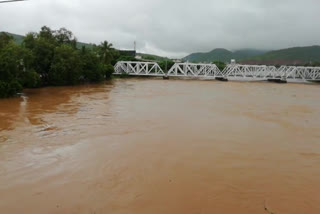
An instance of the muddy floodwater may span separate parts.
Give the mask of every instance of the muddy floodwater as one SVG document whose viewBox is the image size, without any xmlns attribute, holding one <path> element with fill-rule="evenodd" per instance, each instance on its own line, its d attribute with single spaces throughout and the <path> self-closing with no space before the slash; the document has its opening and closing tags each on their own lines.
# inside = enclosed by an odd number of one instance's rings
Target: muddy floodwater
<svg viewBox="0 0 320 214">
<path fill-rule="evenodd" d="M 320 214 L 320 84 L 287 84 L 203 81 L 188 80 L 136 79 L 117 79 L 103 84 L 69 87 L 45 88 L 25 91 L 23 97 L 0 100 L 0 213 L 7 214 L 106 214 L 271 214 Z"/>
</svg>

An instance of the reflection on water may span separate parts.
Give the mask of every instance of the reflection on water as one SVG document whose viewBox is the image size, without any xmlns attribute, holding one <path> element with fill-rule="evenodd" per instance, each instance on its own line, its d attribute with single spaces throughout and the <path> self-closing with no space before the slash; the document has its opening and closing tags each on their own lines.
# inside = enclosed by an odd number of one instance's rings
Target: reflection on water
<svg viewBox="0 0 320 214">
<path fill-rule="evenodd" d="M 319 85 L 252 83 L 201 81 L 193 81 L 150 79 L 122 79 L 98 85 L 46 88 L 25 91 L 23 97 L 0 100 L 0 213 L 162 213 L 234 213 L 245 214 L 249 213 L 262 214 L 267 212 L 298 214 L 304 213 L 318 214 L 320 209 L 320 131 L 320 112 Z"/>
<path fill-rule="evenodd" d="M 108 85 L 94 85 L 96 86 L 89 85 L 69 87 L 52 87 L 39 89 L 25 90 L 24 95 L 18 98 L 5 99 L 0 101 L 0 115 L 1 121 L 0 126 L 0 130 L 11 130 L 21 126 L 27 126 L 34 127 L 35 130 L 44 134 L 55 131 L 59 128 L 45 120 L 47 115 L 53 113 L 61 118 L 80 113 L 84 113 L 89 110 L 88 104 L 82 102 L 86 99 L 92 105 L 93 100 L 108 100 L 108 92 L 112 89 L 113 85 L 109 82 Z"/>
</svg>

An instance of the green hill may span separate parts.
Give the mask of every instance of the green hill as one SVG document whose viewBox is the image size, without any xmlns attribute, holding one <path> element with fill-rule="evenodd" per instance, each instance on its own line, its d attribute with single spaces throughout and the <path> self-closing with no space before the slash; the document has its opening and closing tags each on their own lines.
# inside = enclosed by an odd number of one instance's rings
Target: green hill
<svg viewBox="0 0 320 214">
<path fill-rule="evenodd" d="M 225 49 L 215 49 L 207 53 L 194 53 L 187 56 L 182 60 L 193 62 L 208 62 L 217 61 L 230 62 L 231 59 L 235 59 L 241 63 L 246 64 L 256 64 L 279 65 L 303 65 L 308 64 L 312 65 L 316 62 L 320 62 L 320 46 L 310 46 L 306 47 L 297 47 L 278 50 L 268 52 L 259 50 L 247 49 L 240 50 L 232 52 Z"/>
<path fill-rule="evenodd" d="M 149 60 L 160 61 L 169 60 L 169 58 L 155 55 L 143 53 L 137 53 L 137 55 L 142 57 L 142 59 Z"/>
<path fill-rule="evenodd" d="M 215 49 L 211 51 L 206 53 L 193 53 L 183 58 L 184 61 L 197 62 L 211 62 L 216 60 L 223 61 L 228 61 L 230 57 L 231 59 L 232 54 L 233 53 L 225 49 Z"/>
<path fill-rule="evenodd" d="M 219 49 L 215 49 L 209 52 L 205 53 L 194 53 L 187 56 L 183 58 L 183 60 L 193 62 L 208 62 L 217 61 L 230 62 L 231 59 L 241 60 L 250 57 L 259 55 L 265 53 L 265 51 L 249 49 L 237 50 L 239 51 L 232 52 L 228 50 L 220 48 Z"/>
<path fill-rule="evenodd" d="M 0 32 L 0 34 L 4 33 L 13 37 L 16 43 L 21 44 L 23 42 L 24 36 L 16 34 L 5 32 Z"/>
<path fill-rule="evenodd" d="M 84 46 L 86 48 L 93 48 L 93 44 L 90 44 L 81 42 L 77 42 L 77 48 L 82 48 Z"/>
<path fill-rule="evenodd" d="M 233 52 L 233 59 L 240 60 L 248 58 L 255 56 L 258 56 L 263 54 L 267 52 L 267 51 L 262 50 L 248 49 L 243 49 L 241 50 L 240 50 Z"/>
</svg>

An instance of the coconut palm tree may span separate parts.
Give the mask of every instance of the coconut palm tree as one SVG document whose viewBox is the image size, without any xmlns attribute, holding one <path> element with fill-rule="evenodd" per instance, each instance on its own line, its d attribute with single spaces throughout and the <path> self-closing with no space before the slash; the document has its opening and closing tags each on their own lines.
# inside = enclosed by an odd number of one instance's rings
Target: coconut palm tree
<svg viewBox="0 0 320 214">
<path fill-rule="evenodd" d="M 113 58 L 114 48 L 113 49 L 113 44 L 106 41 L 102 42 L 99 46 L 99 53 L 101 61 L 105 64 L 110 64 Z"/>
</svg>

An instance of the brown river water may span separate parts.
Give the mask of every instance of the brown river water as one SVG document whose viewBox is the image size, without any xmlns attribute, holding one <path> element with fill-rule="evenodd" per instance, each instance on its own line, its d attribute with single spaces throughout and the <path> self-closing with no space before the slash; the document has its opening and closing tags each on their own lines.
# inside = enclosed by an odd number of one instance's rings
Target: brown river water
<svg viewBox="0 0 320 214">
<path fill-rule="evenodd" d="M 25 91 L 24 97 L 0 100 L 0 213 L 7 214 L 29 213 L 34 214 L 98 214 L 102 213 L 127 214 L 278 214 L 320 214 L 320 85 L 306 84 L 287 84 L 203 81 L 189 80 L 137 79 L 117 79 L 103 84 L 70 87 L 45 88 Z"/>
</svg>

